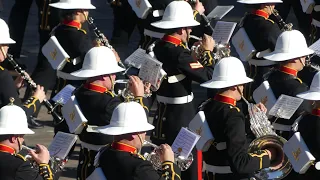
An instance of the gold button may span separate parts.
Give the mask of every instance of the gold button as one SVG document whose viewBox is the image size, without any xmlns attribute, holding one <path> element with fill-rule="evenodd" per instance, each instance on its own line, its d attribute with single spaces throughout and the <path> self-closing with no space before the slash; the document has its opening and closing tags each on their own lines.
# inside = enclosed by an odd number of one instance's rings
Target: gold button
<svg viewBox="0 0 320 180">
<path fill-rule="evenodd" d="M 162 138 L 165 138 L 165 134 L 162 134 Z"/>
</svg>

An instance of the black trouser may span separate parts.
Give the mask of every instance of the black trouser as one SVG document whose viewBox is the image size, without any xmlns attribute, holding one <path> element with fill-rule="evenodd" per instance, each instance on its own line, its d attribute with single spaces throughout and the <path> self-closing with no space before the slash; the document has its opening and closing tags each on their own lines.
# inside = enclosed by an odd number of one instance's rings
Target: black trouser
<svg viewBox="0 0 320 180">
<path fill-rule="evenodd" d="M 311 33 L 311 15 L 304 13 L 301 5 L 300 0 L 283 0 L 283 3 L 279 3 L 276 5 L 276 9 L 278 10 L 281 17 L 286 21 L 287 18 L 291 8 L 292 6 L 295 15 L 298 21 L 298 25 L 299 29 L 304 35 L 308 42 L 309 37 Z"/>
<path fill-rule="evenodd" d="M 94 164 L 95 157 L 98 152 L 98 151 L 89 150 L 86 148 L 81 148 L 79 156 L 79 160 L 77 170 L 77 179 L 80 180 L 86 180 L 86 179 L 94 170 L 95 169 Z"/>
<path fill-rule="evenodd" d="M 114 20 L 113 23 L 113 29 L 114 27 L 112 34 L 111 43 L 112 45 L 118 53 L 121 59 L 123 60 L 128 56 L 127 51 L 129 40 L 137 24 L 140 32 L 140 35 L 143 35 L 143 28 L 139 25 L 140 21 L 133 10 L 132 9 L 127 0 L 123 0 L 119 6 L 115 5 L 110 5 L 113 9 Z"/>
</svg>

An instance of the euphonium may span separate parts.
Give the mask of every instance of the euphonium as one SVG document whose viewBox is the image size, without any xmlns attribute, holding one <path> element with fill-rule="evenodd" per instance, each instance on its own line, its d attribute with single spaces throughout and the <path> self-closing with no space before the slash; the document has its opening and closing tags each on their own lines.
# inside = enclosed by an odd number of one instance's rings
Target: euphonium
<svg viewBox="0 0 320 180">
<path fill-rule="evenodd" d="M 150 146 L 152 147 L 152 151 L 148 153 L 149 152 L 146 152 L 142 155 L 144 156 L 146 160 L 150 161 L 153 165 L 153 167 L 157 170 L 161 170 L 162 168 L 162 162 L 161 162 L 159 154 L 156 152 L 160 150 L 160 147 L 148 141 L 144 141 L 143 146 Z M 182 171 L 184 171 L 188 169 L 192 163 L 193 161 L 193 157 L 192 153 L 191 153 L 188 158 L 184 158 L 175 154 L 175 162 L 181 170 Z"/>
<path fill-rule="evenodd" d="M 249 147 L 249 152 L 252 153 L 256 151 L 265 149 L 272 148 L 276 149 L 279 154 L 279 158 L 273 162 L 271 162 L 271 167 L 275 167 L 282 163 L 281 167 L 277 169 L 273 170 L 269 168 L 262 169 L 255 173 L 254 176 L 262 180 L 281 179 L 287 176 L 291 172 L 292 168 L 291 164 L 290 164 L 288 159 L 285 155 L 283 151 L 283 145 L 287 140 L 280 136 L 279 136 L 273 131 L 272 126 L 265 113 L 256 106 L 250 103 L 243 97 L 242 98 L 246 103 L 248 105 L 248 109 L 250 118 L 250 128 L 253 133 L 256 137 L 256 139 L 252 141 Z"/>
<path fill-rule="evenodd" d="M 50 157 L 49 163 L 48 163 L 50 167 L 53 172 L 54 173 L 55 173 L 62 170 L 64 167 L 67 161 L 66 160 L 62 160 L 58 158 L 54 157 Z M 35 161 L 34 163 L 34 161 L 30 155 L 27 155 L 24 157 L 32 162 L 32 166 L 37 169 L 38 165 Z M 21 148 L 30 151 L 30 150 L 34 151 L 35 150 L 24 145 L 22 145 Z"/>
</svg>

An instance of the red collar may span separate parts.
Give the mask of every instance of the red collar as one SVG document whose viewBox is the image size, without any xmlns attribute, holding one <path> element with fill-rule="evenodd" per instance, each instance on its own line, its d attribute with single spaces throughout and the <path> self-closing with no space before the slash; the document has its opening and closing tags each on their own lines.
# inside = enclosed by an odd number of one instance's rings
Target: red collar
<svg viewBox="0 0 320 180">
<path fill-rule="evenodd" d="M 266 12 L 262 10 L 253 10 L 252 14 L 262 17 L 266 19 L 270 18 L 269 17 L 269 14 Z"/>
<path fill-rule="evenodd" d="M 111 146 L 112 146 L 113 149 L 120 151 L 128 152 L 134 154 L 138 153 L 137 152 L 137 149 L 134 147 L 123 143 L 117 142 L 113 142 Z"/>
<path fill-rule="evenodd" d="M 12 148 L 6 145 L 0 144 L 0 152 L 10 153 L 11 155 L 15 154 L 15 150 Z"/>
<path fill-rule="evenodd" d="M 86 89 L 100 93 L 105 93 L 107 90 L 107 88 L 102 86 L 91 83 L 86 83 L 85 85 L 84 83 L 84 88 L 86 88 Z"/>
<path fill-rule="evenodd" d="M 165 35 L 162 39 L 163 41 L 171 43 L 177 46 L 181 44 L 181 40 L 173 36 L 167 35 Z"/>
<path fill-rule="evenodd" d="M 320 109 L 313 109 L 312 111 L 312 115 L 319 116 L 320 116 Z"/>
<path fill-rule="evenodd" d="M 77 21 L 73 20 L 69 21 L 71 20 L 65 20 L 61 23 L 67 26 L 74 27 L 78 29 L 81 29 L 81 23 Z"/>
<path fill-rule="evenodd" d="M 279 70 L 284 73 L 297 77 L 297 75 L 298 71 L 294 69 L 284 66 L 281 66 Z"/>
<path fill-rule="evenodd" d="M 234 98 L 228 97 L 220 94 L 216 94 L 218 95 L 215 95 L 214 100 L 227 104 L 229 104 L 233 106 L 236 106 L 236 100 Z"/>
</svg>

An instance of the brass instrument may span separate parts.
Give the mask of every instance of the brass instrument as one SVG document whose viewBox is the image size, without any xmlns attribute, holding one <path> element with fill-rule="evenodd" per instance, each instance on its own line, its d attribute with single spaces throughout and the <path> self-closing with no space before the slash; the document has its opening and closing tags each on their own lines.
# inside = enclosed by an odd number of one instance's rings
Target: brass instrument
<svg viewBox="0 0 320 180">
<path fill-rule="evenodd" d="M 229 57 L 231 52 L 229 44 L 225 44 L 217 43 L 214 48 L 214 59 L 219 60 L 223 59 L 221 58 Z M 196 59 L 200 59 L 203 58 L 204 51 L 203 47 L 201 44 L 201 43 L 196 46 L 192 46 L 191 49 L 195 54 L 196 55 Z M 200 41 L 203 39 L 192 35 L 190 35 L 190 38 L 193 38 Z"/>
<path fill-rule="evenodd" d="M 117 92 L 112 92 L 116 95 L 120 97 L 120 96 L 127 100 L 133 100 L 135 98 L 131 91 L 130 92 L 129 85 L 129 79 L 120 79 L 122 80 L 117 80 L 116 79 L 115 84 L 119 83 L 117 84 L 125 84 L 125 88 L 121 90 L 120 90 Z M 144 98 L 150 97 L 153 94 L 149 93 L 148 94 L 144 94 Z"/>
<path fill-rule="evenodd" d="M 49 163 L 48 163 L 50 167 L 53 172 L 52 173 L 54 174 L 62 170 L 64 167 L 67 161 L 68 160 L 62 160 L 58 158 L 54 157 L 50 157 Z M 25 158 L 30 161 L 32 162 L 32 167 L 36 169 L 38 169 L 38 164 L 34 161 L 30 155 L 26 155 Z M 28 150 L 29 151 L 35 151 L 35 150 L 24 145 L 22 145 L 21 148 L 24 149 Z"/>
<path fill-rule="evenodd" d="M 146 160 L 150 161 L 153 165 L 153 167 L 157 170 L 161 170 L 162 168 L 162 162 L 161 162 L 159 154 L 156 152 L 160 150 L 160 147 L 148 141 L 144 141 L 143 146 L 143 147 L 148 146 L 150 146 L 153 150 L 150 152 L 146 152 L 142 155 L 144 156 Z M 186 157 L 186 159 L 176 154 L 175 155 L 175 162 L 181 170 L 181 171 L 185 171 L 189 168 L 193 161 L 193 157 L 192 152 L 187 159 Z"/>
<path fill-rule="evenodd" d="M 315 55 L 317 54 L 315 54 L 311 56 L 306 58 L 306 62 L 305 66 L 308 67 L 310 67 L 316 71 L 320 71 L 320 66 L 316 64 L 314 64 L 311 62 L 311 58 Z"/>
<path fill-rule="evenodd" d="M 274 8 L 272 14 L 275 16 L 278 21 L 279 27 L 280 25 L 281 30 L 285 31 L 289 31 L 292 30 L 293 24 L 291 23 L 286 23 L 283 19 L 279 14 L 277 10 L 275 9 Z"/>
<path fill-rule="evenodd" d="M 283 146 L 287 140 L 282 137 L 277 135 L 273 130 L 273 128 L 265 113 L 261 110 L 255 105 L 248 102 L 242 95 L 242 98 L 246 103 L 248 105 L 248 109 L 250 118 L 250 128 L 256 137 L 256 139 L 252 141 L 249 147 L 248 152 L 253 153 L 256 151 L 265 149 L 272 148 L 276 149 L 279 155 L 278 159 L 271 163 L 271 167 L 275 167 L 282 163 L 281 167 L 277 169 L 273 170 L 269 168 L 262 169 L 255 173 L 254 176 L 262 180 L 281 179 L 287 176 L 291 172 L 292 168 L 291 164 L 290 164 L 288 159 L 285 155 L 283 150 Z"/>
<path fill-rule="evenodd" d="M 11 54 L 7 54 L 7 58 L 10 63 L 18 74 L 22 76 L 22 77 L 28 84 L 32 89 L 36 89 L 37 88 L 37 84 L 26 74 L 26 71 L 21 68 L 16 62 Z M 54 106 L 46 99 L 44 99 L 43 102 L 45 106 L 48 110 L 48 114 L 51 114 L 54 118 L 54 125 L 59 124 L 65 119 L 61 116 L 56 112 L 55 113 L 55 108 L 60 104 L 55 104 Z"/>
</svg>

